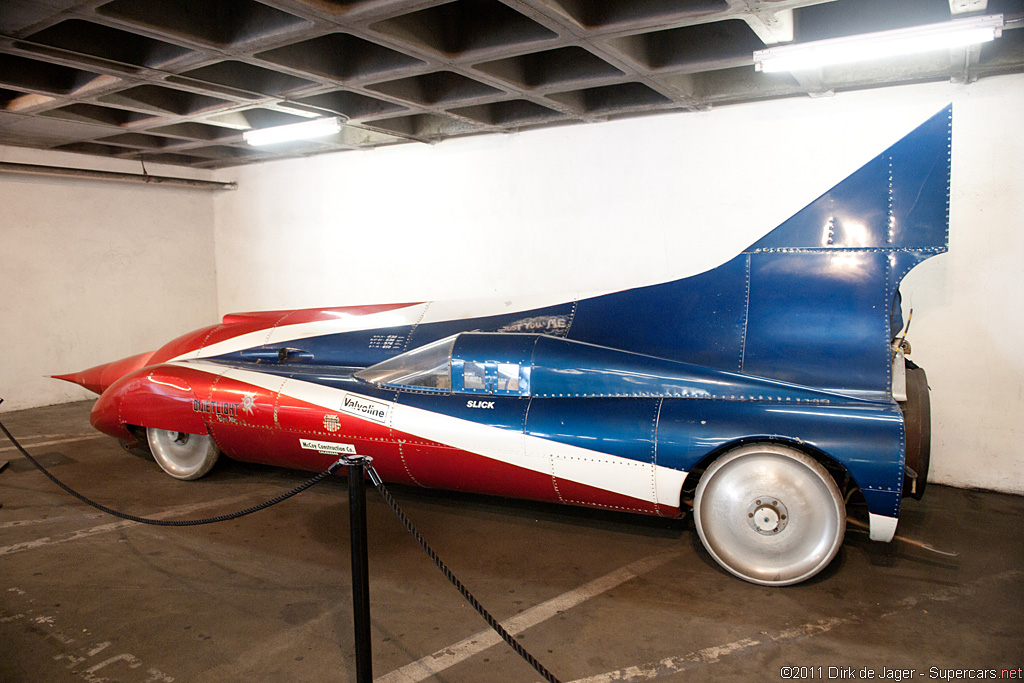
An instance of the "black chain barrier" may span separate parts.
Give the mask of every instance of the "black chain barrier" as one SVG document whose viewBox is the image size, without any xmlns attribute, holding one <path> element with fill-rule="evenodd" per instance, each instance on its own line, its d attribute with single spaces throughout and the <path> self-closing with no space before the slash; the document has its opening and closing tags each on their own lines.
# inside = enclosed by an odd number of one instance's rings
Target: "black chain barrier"
<svg viewBox="0 0 1024 683">
<path fill-rule="evenodd" d="M 558 679 L 518 642 L 480 603 L 452 572 L 428 544 L 408 518 L 386 488 L 367 457 L 341 458 L 325 470 L 288 492 L 258 505 L 233 513 L 208 518 L 189 520 L 161 520 L 136 516 L 110 508 L 92 500 L 72 489 L 54 476 L 24 448 L 1 421 L 0 429 L 20 453 L 37 469 L 60 488 L 82 502 L 100 511 L 125 520 L 149 525 L 178 527 L 195 526 L 232 520 L 265 509 L 290 498 L 313 486 L 332 474 L 339 468 L 357 462 L 364 466 L 374 486 L 410 534 L 448 580 L 496 633 L 549 683 L 561 683 Z"/>
<path fill-rule="evenodd" d="M 86 504 L 100 511 L 125 520 L 149 525 L 177 527 L 194 526 L 229 521 L 268 508 L 292 497 L 321 481 L 346 463 L 341 459 L 334 463 L 327 469 L 288 492 L 258 505 L 234 513 L 206 518 L 190 520 L 161 520 L 136 516 L 110 508 L 92 500 L 72 489 L 49 472 L 32 456 L 25 449 L 10 432 L 1 421 L 0 428 L 15 447 L 31 464 L 64 491 Z"/>
<path fill-rule="evenodd" d="M 477 600 L 437 555 L 414 526 L 387 490 L 377 473 L 367 462 L 367 471 L 375 487 L 411 535 L 449 581 L 474 608 L 493 630 L 518 654 L 526 661 L 549 683 L 560 683 L 558 679 L 552 674 L 511 635 Z"/>
</svg>

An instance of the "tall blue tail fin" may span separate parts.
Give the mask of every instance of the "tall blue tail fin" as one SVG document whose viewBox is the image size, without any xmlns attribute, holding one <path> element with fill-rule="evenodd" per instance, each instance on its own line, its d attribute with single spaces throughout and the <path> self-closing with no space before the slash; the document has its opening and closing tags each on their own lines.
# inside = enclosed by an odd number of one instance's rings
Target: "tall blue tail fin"
<svg viewBox="0 0 1024 683">
<path fill-rule="evenodd" d="M 832 390 L 870 394 L 890 390 L 890 341 L 898 331 L 890 317 L 902 278 L 918 263 L 947 249 L 952 106 L 947 107 L 727 263 L 697 276 L 579 301 L 567 337 L 628 350 Z"/>
</svg>

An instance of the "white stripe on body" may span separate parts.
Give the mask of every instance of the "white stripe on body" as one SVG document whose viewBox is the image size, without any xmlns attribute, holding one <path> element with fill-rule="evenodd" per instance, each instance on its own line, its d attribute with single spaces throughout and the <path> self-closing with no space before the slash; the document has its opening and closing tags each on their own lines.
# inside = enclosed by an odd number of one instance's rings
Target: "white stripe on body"
<svg viewBox="0 0 1024 683">
<path fill-rule="evenodd" d="M 528 470 L 551 475 L 552 461 L 557 460 L 559 478 L 644 501 L 672 507 L 678 506 L 680 492 L 686 472 L 545 439 L 517 431 L 482 424 L 414 407 L 389 403 L 390 410 L 385 422 L 395 430 Z M 260 387 L 334 412 L 340 410 L 346 393 L 361 399 L 380 403 L 379 399 L 292 378 L 281 385 L 282 377 L 200 361 L 188 361 L 174 364 Z M 346 412 L 349 416 L 379 425 L 379 421 Z M 601 462 L 601 467 L 594 466 L 594 461 Z"/>
</svg>

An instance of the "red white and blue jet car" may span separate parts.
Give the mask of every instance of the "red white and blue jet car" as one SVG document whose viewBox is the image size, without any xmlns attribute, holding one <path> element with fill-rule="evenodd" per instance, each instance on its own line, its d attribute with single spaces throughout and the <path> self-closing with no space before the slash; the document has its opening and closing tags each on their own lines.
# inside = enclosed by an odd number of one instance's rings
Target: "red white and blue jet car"
<svg viewBox="0 0 1024 683">
<path fill-rule="evenodd" d="M 62 377 L 100 393 L 90 419 L 97 429 L 125 440 L 147 442 L 159 466 L 178 479 L 195 479 L 210 471 L 220 452 L 240 460 L 322 471 L 343 454 L 369 455 L 382 479 L 393 482 L 674 517 L 692 505 L 696 527 L 707 550 L 728 571 L 755 584 L 786 585 L 810 578 L 830 563 L 842 543 L 846 524 L 845 496 L 858 489 L 867 505 L 871 538 L 887 542 L 893 537 L 903 496 L 923 492 L 928 462 L 928 392 L 923 372 L 903 357 L 898 286 L 910 268 L 947 248 L 950 114 L 948 107 L 733 259 L 707 272 L 682 280 L 606 294 L 496 302 L 416 303 L 227 315 L 220 324 L 185 335 L 159 350 Z"/>
</svg>

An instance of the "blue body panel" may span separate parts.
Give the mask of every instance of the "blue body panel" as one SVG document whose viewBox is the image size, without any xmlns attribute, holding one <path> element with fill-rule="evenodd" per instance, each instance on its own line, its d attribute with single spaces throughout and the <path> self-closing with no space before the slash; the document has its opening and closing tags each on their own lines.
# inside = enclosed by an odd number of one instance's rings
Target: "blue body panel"
<svg viewBox="0 0 1024 683">
<path fill-rule="evenodd" d="M 747 257 L 740 256 L 707 272 L 677 281 L 629 290 L 580 301 L 567 337 L 576 340 L 719 369 L 741 370 L 748 298 Z"/>
<path fill-rule="evenodd" d="M 596 398 L 584 400 L 551 398 L 532 400 L 527 421 L 527 433 L 550 441 L 576 446 L 643 463 L 653 464 L 654 460 L 656 429 L 660 399 L 636 399 Z"/>
<path fill-rule="evenodd" d="M 844 400 L 848 398 L 804 386 L 684 363 L 567 340 L 540 337 L 536 340 L 532 370 L 532 396 L 537 397 L 617 397 L 634 398 L 649 397 L 718 399 L 723 400 L 753 400 L 757 399 L 802 402 L 826 402 L 837 399 Z M 469 336 L 492 337 L 497 335 L 465 335 Z M 492 343 L 500 343 L 501 339 L 495 339 Z"/>
<path fill-rule="evenodd" d="M 812 449 L 830 458 L 847 469 L 864 494 L 871 512 L 888 516 L 897 516 L 901 499 L 903 468 L 903 420 L 898 405 L 862 402 L 820 404 L 812 406 L 760 401 L 666 401 L 662 405 L 657 434 L 658 464 L 688 471 L 710 455 L 719 453 L 737 444 L 758 441 L 775 441 L 790 444 L 803 450 Z"/>
</svg>

